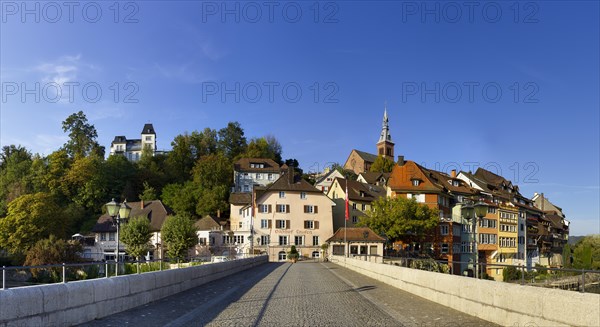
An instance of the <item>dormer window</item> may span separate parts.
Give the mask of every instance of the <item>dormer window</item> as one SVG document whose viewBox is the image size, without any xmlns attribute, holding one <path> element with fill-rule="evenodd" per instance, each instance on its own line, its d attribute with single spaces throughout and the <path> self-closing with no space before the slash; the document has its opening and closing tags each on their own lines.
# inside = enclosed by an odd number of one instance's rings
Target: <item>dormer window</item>
<svg viewBox="0 0 600 327">
<path fill-rule="evenodd" d="M 458 187 L 460 186 L 460 182 L 457 180 L 453 180 L 452 183 L 453 186 Z"/>
<path fill-rule="evenodd" d="M 365 197 L 365 192 L 364 191 L 360 191 L 360 197 Z"/>
<path fill-rule="evenodd" d="M 421 181 L 417 179 L 412 179 L 412 185 L 415 186 L 419 186 Z"/>
</svg>

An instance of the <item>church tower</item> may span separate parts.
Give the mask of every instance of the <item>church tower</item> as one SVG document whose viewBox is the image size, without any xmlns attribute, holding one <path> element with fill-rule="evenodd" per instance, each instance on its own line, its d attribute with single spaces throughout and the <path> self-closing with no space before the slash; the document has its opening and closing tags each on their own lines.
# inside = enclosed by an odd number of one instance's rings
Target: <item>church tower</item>
<svg viewBox="0 0 600 327">
<path fill-rule="evenodd" d="M 387 105 L 384 108 L 384 114 L 383 118 L 382 129 L 378 143 L 376 144 L 378 152 L 377 151 L 378 155 L 389 158 L 389 159 L 393 160 L 394 156 L 394 144 L 391 138 L 389 131 L 389 122 L 387 114 Z"/>
</svg>

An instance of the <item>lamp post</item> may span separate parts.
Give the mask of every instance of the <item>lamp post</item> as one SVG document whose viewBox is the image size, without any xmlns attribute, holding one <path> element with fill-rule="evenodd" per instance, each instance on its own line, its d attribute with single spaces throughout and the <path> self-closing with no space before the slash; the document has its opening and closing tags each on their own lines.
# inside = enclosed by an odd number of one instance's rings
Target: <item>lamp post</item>
<svg viewBox="0 0 600 327">
<path fill-rule="evenodd" d="M 132 208 L 127 205 L 126 201 L 120 204 L 116 202 L 113 197 L 112 201 L 106 204 L 108 214 L 112 217 L 113 223 L 116 227 L 116 245 L 115 268 L 115 276 L 119 275 L 118 274 L 119 250 L 119 235 L 120 225 L 122 221 L 125 222 L 129 217 Z"/>
<path fill-rule="evenodd" d="M 474 212 L 476 217 L 480 219 L 483 219 L 487 213 L 488 209 L 488 205 L 480 200 L 474 206 Z M 475 231 L 474 229 L 475 235 L 475 258 L 476 266 L 477 278 L 479 278 L 479 271 L 478 258 L 479 256 L 477 248 L 477 241 L 476 237 L 477 233 L 477 226 L 475 222 L 476 219 L 474 219 L 474 225 Z"/>
<path fill-rule="evenodd" d="M 481 201 L 476 202 L 478 203 L 472 204 L 465 204 L 462 208 L 463 218 L 472 223 L 473 243 L 472 249 L 475 255 L 474 262 L 475 274 L 475 278 L 479 278 L 478 248 L 477 245 L 477 218 L 482 219 L 487 213 L 488 205 Z"/>
</svg>

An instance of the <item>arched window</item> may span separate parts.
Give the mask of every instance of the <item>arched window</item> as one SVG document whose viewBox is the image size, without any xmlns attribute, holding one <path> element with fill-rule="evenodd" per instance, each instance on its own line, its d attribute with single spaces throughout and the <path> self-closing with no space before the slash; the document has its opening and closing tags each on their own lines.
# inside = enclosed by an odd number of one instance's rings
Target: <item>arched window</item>
<svg viewBox="0 0 600 327">
<path fill-rule="evenodd" d="M 285 261 L 287 258 L 286 252 L 284 251 L 280 251 L 278 254 L 278 260 L 281 261 Z"/>
</svg>

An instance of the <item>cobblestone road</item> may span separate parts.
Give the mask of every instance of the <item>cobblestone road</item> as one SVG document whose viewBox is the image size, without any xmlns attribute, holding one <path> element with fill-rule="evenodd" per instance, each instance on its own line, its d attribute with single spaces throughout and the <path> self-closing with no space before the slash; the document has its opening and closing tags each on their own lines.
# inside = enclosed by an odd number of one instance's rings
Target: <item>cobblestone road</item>
<svg viewBox="0 0 600 327">
<path fill-rule="evenodd" d="M 89 326 L 262 326 L 436 326 L 442 327 L 461 326 L 489 326 L 493 324 L 448 308 L 391 287 L 349 270 L 330 263 L 302 262 L 297 264 L 283 263 L 269 263 L 158 301 L 108 317 L 84 325 Z"/>
</svg>

